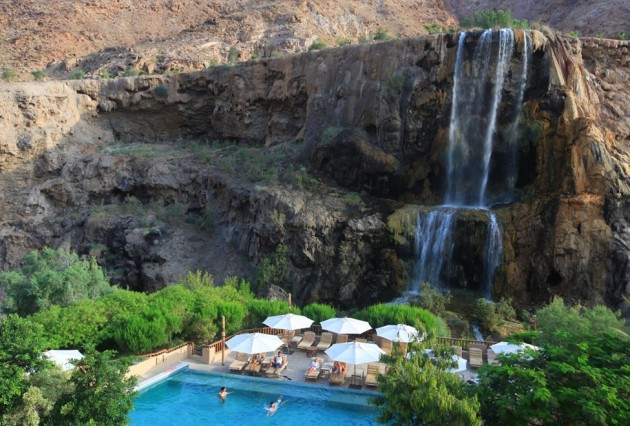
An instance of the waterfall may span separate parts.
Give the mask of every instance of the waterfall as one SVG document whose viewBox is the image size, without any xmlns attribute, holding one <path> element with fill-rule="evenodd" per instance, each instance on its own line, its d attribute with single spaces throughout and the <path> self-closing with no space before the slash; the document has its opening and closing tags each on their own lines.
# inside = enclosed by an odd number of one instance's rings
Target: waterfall
<svg viewBox="0 0 630 426">
<path fill-rule="evenodd" d="M 418 290 L 420 283 L 427 282 L 436 287 L 448 287 L 452 254 L 456 242 L 454 238 L 455 215 L 462 208 L 488 211 L 488 226 L 485 247 L 483 251 L 483 271 L 479 287 L 485 297 L 490 298 L 494 274 L 501 261 L 503 253 L 502 234 L 496 215 L 487 209 L 491 203 L 487 194 L 494 141 L 497 133 L 497 123 L 505 79 L 509 76 L 512 57 L 514 53 L 514 32 L 510 29 L 502 29 L 497 32 L 488 29 L 482 33 L 471 57 L 466 61 L 465 41 L 467 33 L 459 33 L 453 81 L 452 104 L 450 118 L 446 174 L 447 181 L 444 205 L 417 216 L 417 223 L 415 244 L 417 263 L 412 290 Z M 500 187 L 514 188 L 517 172 L 516 145 L 515 141 L 521 107 L 527 82 L 529 42 L 526 32 L 523 53 L 523 68 L 520 76 L 519 89 L 516 98 L 516 112 L 509 133 L 513 146 L 511 170 L 507 174 L 507 182 Z M 492 49 L 492 39 L 496 33 L 498 37 L 498 48 Z M 490 75 L 491 64 L 496 67 Z"/>
<path fill-rule="evenodd" d="M 496 215 L 489 211 L 489 221 L 484 258 L 484 271 L 483 294 L 485 298 L 491 300 L 492 281 L 496 269 L 499 265 L 503 250 L 502 237 L 502 233 L 497 221 Z"/>
<path fill-rule="evenodd" d="M 440 277 L 442 270 L 450 264 L 453 246 L 453 240 L 452 238 L 454 209 L 442 208 L 431 210 L 424 219 L 419 213 L 417 219 L 417 223 L 415 239 L 415 250 L 417 254 L 415 290 L 419 289 L 421 283 L 426 282 L 430 283 L 435 286 L 439 286 L 442 281 Z"/>
</svg>

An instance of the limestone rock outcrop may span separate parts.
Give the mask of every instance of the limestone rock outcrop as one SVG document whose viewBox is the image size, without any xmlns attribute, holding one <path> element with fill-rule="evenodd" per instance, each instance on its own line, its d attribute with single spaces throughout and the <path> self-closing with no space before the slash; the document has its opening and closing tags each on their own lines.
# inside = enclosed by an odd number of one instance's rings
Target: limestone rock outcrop
<svg viewBox="0 0 630 426">
<path fill-rule="evenodd" d="M 4 214 L 0 223 L 0 262 L 4 269 L 14 266 L 26 251 L 46 245 L 67 247 L 98 256 L 119 282 L 139 290 L 156 290 L 191 269 L 206 269 L 218 278 L 234 274 L 250 276 L 255 266 L 281 243 L 289 246 L 291 290 L 297 303 L 323 301 L 348 307 L 392 299 L 404 290 L 413 262 L 414 205 L 441 204 L 457 39 L 456 33 L 323 50 L 179 75 L 0 86 L 1 206 Z M 532 33 L 532 68 L 524 96 L 523 129 L 528 135 L 521 147 L 515 200 L 492 206 L 503 228 L 504 257 L 493 283 L 494 296 L 509 295 L 522 305 L 541 303 L 556 294 L 588 304 L 604 302 L 616 307 L 630 290 L 628 214 L 628 143 L 627 92 L 615 89 L 627 81 L 628 63 L 620 54 L 627 45 L 604 46 Z M 481 217 L 462 218 L 461 234 L 471 242 L 457 259 L 462 288 L 473 288 L 481 249 L 473 243 L 487 226 Z M 514 102 L 517 83 L 511 78 L 505 83 L 505 109 Z M 291 183 L 276 178 L 278 167 L 290 171 Z M 504 173 L 500 159 L 492 164 L 491 176 Z M 499 129 L 512 119 L 506 114 L 499 118 Z M 514 75 L 523 66 L 515 56 Z M 497 158 L 502 158 L 504 147 L 496 146 Z M 523 37 L 517 33 L 517 51 Z"/>
</svg>

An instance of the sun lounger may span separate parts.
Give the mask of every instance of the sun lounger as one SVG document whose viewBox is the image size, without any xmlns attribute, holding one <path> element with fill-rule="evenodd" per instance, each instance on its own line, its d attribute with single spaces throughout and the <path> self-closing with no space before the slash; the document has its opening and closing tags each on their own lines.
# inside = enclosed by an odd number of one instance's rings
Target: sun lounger
<svg viewBox="0 0 630 426">
<path fill-rule="evenodd" d="M 368 364 L 366 377 L 365 378 L 365 386 L 377 387 L 379 383 L 378 382 L 378 378 L 379 374 L 384 374 L 384 367 L 379 364 Z"/>
<path fill-rule="evenodd" d="M 379 347 L 388 355 L 391 355 L 392 349 L 392 341 L 382 338 L 381 339 L 379 343 Z"/>
<path fill-rule="evenodd" d="M 252 360 L 246 368 L 245 366 L 245 371 L 251 374 L 255 374 L 256 375 L 260 374 L 264 360 L 265 360 L 265 355 L 261 354 L 256 356 L 252 357 Z"/>
<path fill-rule="evenodd" d="M 230 372 L 242 372 L 243 370 L 247 365 L 249 360 L 249 356 L 247 354 L 238 352 L 236 356 L 234 361 L 228 367 Z"/>
<path fill-rule="evenodd" d="M 348 340 L 348 336 L 343 334 L 339 334 L 336 339 L 336 343 L 346 343 Z"/>
<path fill-rule="evenodd" d="M 331 375 L 329 379 L 329 384 L 331 385 L 340 386 L 344 384 L 346 375 L 346 371 L 344 371 L 339 374 L 331 374 Z"/>
<path fill-rule="evenodd" d="M 285 370 L 287 366 L 288 360 L 286 355 L 282 355 L 282 357 L 283 361 L 281 366 L 279 367 L 275 367 L 271 366 L 267 369 L 265 373 L 266 377 L 280 377 L 280 374 Z"/>
<path fill-rule="evenodd" d="M 478 368 L 483 366 L 483 353 L 481 349 L 477 348 L 470 348 L 469 351 L 469 366 Z"/>
<path fill-rule="evenodd" d="M 363 338 L 355 338 L 355 342 L 362 343 L 367 343 L 367 339 Z"/>
<path fill-rule="evenodd" d="M 316 336 L 314 332 L 308 331 L 306 333 L 305 331 L 303 338 L 299 343 L 297 346 L 297 349 L 301 349 L 306 350 L 313 345 Z"/>
<path fill-rule="evenodd" d="M 317 345 L 317 350 L 322 351 L 324 351 L 329 348 L 332 344 L 332 340 L 333 338 L 332 333 L 328 332 L 324 332 L 321 336 L 319 343 Z"/>
<path fill-rule="evenodd" d="M 312 361 L 316 361 L 317 366 L 314 370 L 309 373 L 310 367 L 309 368 L 305 373 L 305 380 L 316 380 L 318 379 L 320 375 L 323 362 L 320 358 L 316 358 Z"/>
<path fill-rule="evenodd" d="M 488 364 L 498 364 L 498 362 L 496 360 L 496 354 L 493 349 L 489 348 L 487 351 L 487 356 Z"/>
</svg>

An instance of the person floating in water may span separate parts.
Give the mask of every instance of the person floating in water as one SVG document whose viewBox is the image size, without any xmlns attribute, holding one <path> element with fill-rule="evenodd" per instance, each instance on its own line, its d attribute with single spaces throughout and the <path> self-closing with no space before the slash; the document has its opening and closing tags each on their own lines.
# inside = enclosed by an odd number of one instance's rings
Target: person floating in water
<svg viewBox="0 0 630 426">
<path fill-rule="evenodd" d="M 218 395 L 224 403 L 228 394 L 229 396 L 230 392 L 227 392 L 227 388 L 224 386 L 223 386 L 218 394 Z"/>
<path fill-rule="evenodd" d="M 280 397 L 278 400 L 274 402 L 275 401 L 270 402 L 269 406 L 264 408 L 267 410 L 267 416 L 273 416 L 280 407 L 282 404 L 282 400 Z"/>
</svg>

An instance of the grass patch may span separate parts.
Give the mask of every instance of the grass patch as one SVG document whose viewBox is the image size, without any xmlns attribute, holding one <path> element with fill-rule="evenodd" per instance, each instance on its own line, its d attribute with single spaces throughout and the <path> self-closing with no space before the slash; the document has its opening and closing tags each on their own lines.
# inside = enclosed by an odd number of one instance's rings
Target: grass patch
<svg viewBox="0 0 630 426">
<path fill-rule="evenodd" d="M 310 51 L 323 49 L 327 47 L 327 46 L 324 42 L 319 40 L 315 40 L 309 47 L 308 50 Z"/>
</svg>

